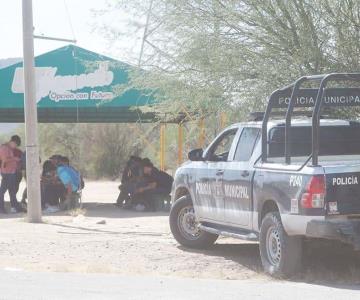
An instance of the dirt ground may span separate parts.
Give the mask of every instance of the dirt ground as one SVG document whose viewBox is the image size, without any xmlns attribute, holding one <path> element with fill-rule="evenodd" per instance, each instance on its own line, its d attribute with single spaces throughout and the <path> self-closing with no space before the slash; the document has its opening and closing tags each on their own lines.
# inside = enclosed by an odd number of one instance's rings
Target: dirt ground
<svg viewBox="0 0 360 300">
<path fill-rule="evenodd" d="M 118 195 L 117 182 L 87 182 L 83 197 L 83 210 L 44 216 L 44 224 L 29 224 L 24 221 L 24 215 L 0 215 L 0 268 L 7 270 L 26 270 L 64 272 L 115 273 L 137 275 L 166 275 L 194 278 L 229 279 L 255 279 L 261 281 L 273 280 L 262 273 L 258 247 L 255 243 L 243 242 L 228 238 L 220 238 L 214 246 L 207 250 L 189 250 L 178 245 L 171 235 L 168 224 L 167 213 L 146 213 L 120 210 L 112 204 Z M 321 244 L 317 243 L 306 247 L 304 258 L 304 271 L 294 280 L 329 285 L 346 284 L 360 284 L 360 256 L 345 246 Z"/>
</svg>

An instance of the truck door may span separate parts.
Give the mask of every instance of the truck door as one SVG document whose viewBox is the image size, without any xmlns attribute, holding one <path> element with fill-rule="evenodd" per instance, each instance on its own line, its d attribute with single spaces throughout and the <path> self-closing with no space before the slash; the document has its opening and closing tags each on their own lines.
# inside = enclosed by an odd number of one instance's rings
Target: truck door
<svg viewBox="0 0 360 300">
<path fill-rule="evenodd" d="M 223 222 L 224 218 L 224 202 L 223 179 L 224 170 L 225 170 L 229 154 L 232 147 L 233 141 L 237 131 L 237 128 L 232 128 L 222 133 L 210 146 L 205 155 L 205 160 L 202 167 L 197 170 L 196 186 L 195 188 L 196 192 L 195 209 L 198 216 L 202 219 Z"/>
<path fill-rule="evenodd" d="M 242 131 L 236 147 L 235 153 L 232 161 L 229 161 L 223 175 L 224 198 L 225 204 L 225 222 L 230 224 L 239 225 L 243 227 L 250 227 L 252 205 L 251 204 L 252 180 L 254 172 L 253 163 L 251 160 L 254 149 L 260 137 L 260 128 L 244 127 Z"/>
</svg>

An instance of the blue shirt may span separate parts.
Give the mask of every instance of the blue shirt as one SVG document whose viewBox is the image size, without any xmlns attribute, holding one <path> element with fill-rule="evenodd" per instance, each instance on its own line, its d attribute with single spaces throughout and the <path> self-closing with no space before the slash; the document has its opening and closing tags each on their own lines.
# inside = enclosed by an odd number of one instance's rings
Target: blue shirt
<svg viewBox="0 0 360 300">
<path fill-rule="evenodd" d="M 80 182 L 80 176 L 78 172 L 76 170 L 69 166 L 63 165 L 57 167 L 57 174 L 61 182 L 66 186 L 68 186 L 68 184 L 71 184 L 72 190 L 73 192 L 77 192 L 79 190 Z"/>
</svg>

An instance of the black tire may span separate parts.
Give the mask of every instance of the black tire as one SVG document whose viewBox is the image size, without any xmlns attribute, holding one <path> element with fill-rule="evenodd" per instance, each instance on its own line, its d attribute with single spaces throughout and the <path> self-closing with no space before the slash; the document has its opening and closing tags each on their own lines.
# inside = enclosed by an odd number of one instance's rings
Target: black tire
<svg viewBox="0 0 360 300">
<path fill-rule="evenodd" d="M 262 264 L 266 273 L 270 274 L 272 276 L 281 278 L 293 276 L 301 270 L 302 258 L 302 238 L 295 236 L 288 236 L 283 227 L 280 215 L 278 212 L 270 212 L 263 218 L 260 230 L 260 253 Z M 270 248 L 270 240 L 274 246 Z"/>
<path fill-rule="evenodd" d="M 182 228 L 180 222 L 183 212 L 188 209 L 193 211 L 193 204 L 191 200 L 190 196 L 183 196 L 176 201 L 172 207 L 170 211 L 169 222 L 171 231 L 173 235 L 177 242 L 186 247 L 193 248 L 201 249 L 209 247 L 214 244 L 218 237 L 218 235 L 213 234 L 197 229 L 197 233 L 192 236 L 190 234 L 186 234 Z"/>
</svg>

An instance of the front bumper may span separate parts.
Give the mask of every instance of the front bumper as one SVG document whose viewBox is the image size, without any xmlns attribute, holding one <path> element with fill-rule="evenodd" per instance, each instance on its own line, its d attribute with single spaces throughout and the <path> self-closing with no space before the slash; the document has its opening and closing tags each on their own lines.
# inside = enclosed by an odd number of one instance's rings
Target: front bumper
<svg viewBox="0 0 360 300">
<path fill-rule="evenodd" d="M 360 220 L 313 220 L 308 223 L 306 230 L 306 236 L 313 238 L 321 238 L 325 239 L 336 240 L 349 244 L 353 246 L 355 250 L 360 250 Z"/>
</svg>

